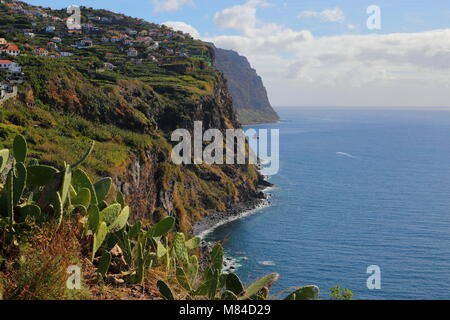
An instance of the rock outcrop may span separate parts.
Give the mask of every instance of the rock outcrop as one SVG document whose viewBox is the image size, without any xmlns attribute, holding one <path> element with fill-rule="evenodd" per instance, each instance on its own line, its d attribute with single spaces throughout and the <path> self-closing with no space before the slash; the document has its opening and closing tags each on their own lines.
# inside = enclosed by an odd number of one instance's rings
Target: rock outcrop
<svg viewBox="0 0 450 320">
<path fill-rule="evenodd" d="M 215 48 L 215 67 L 222 72 L 227 80 L 228 87 L 233 99 L 233 105 L 237 113 L 239 121 L 243 124 L 268 123 L 276 122 L 280 119 L 272 107 L 269 101 L 266 89 L 261 78 L 251 66 L 246 57 L 240 56 L 236 51 Z"/>
</svg>

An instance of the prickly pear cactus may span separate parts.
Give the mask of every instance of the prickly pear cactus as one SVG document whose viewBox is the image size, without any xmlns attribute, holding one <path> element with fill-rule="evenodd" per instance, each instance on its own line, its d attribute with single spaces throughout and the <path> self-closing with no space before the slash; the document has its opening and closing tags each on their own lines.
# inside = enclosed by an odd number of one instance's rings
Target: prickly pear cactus
<svg viewBox="0 0 450 320">
<path fill-rule="evenodd" d="M 96 193 L 98 202 L 104 201 L 106 198 L 111 189 L 112 183 L 112 179 L 108 177 L 100 180 L 94 184 L 94 188 Z"/>
<path fill-rule="evenodd" d="M 25 163 L 26 158 L 27 154 L 27 143 L 25 139 L 22 135 L 17 135 L 14 140 L 13 145 L 13 151 L 14 157 L 17 162 Z"/>
<path fill-rule="evenodd" d="M 107 226 L 105 222 L 101 222 L 103 223 L 100 223 L 98 230 L 94 235 L 93 245 L 92 254 L 92 260 L 94 260 L 95 256 L 96 253 L 103 243 L 107 235 Z"/>
<path fill-rule="evenodd" d="M 239 297 L 239 300 L 245 300 L 250 299 L 254 296 L 256 295 L 264 288 L 270 287 L 273 283 L 277 281 L 279 277 L 279 273 L 273 273 L 261 278 L 257 280 L 246 289 L 241 297 Z"/>
<path fill-rule="evenodd" d="M 148 235 L 149 237 L 153 237 L 155 238 L 160 237 L 167 234 L 167 233 L 171 231 L 175 223 L 175 219 L 172 217 L 166 217 L 160 221 L 149 230 Z"/>
<path fill-rule="evenodd" d="M 3 149 L 5 150 L 0 150 L 0 173 L 2 173 L 5 169 L 8 163 L 10 153 L 8 149 Z"/>
<path fill-rule="evenodd" d="M 175 234 L 174 245 L 174 249 L 177 259 L 182 262 L 187 263 L 189 260 L 188 252 L 185 243 L 185 235 L 182 233 L 177 233 Z"/>
<path fill-rule="evenodd" d="M 319 299 L 320 291 L 318 287 L 313 285 L 309 285 L 311 286 L 305 286 L 298 289 L 297 290 L 286 297 L 285 300 L 315 300 Z"/>
<path fill-rule="evenodd" d="M 106 277 L 107 271 L 108 273 L 109 268 L 112 258 L 111 253 L 107 251 L 104 251 L 100 260 L 97 270 L 98 272 L 103 278 Z"/>
<path fill-rule="evenodd" d="M 14 186 L 13 195 L 13 206 L 16 207 L 22 197 L 23 193 L 25 189 L 27 177 L 27 170 L 23 162 L 17 162 L 14 168 L 13 174 L 14 178 L 13 177 L 14 183 L 13 181 Z"/>
<path fill-rule="evenodd" d="M 244 289 L 244 287 L 241 281 L 237 275 L 232 273 L 231 273 L 227 275 L 226 282 L 226 289 L 232 292 L 237 296 L 238 296 L 243 293 Z"/>
<path fill-rule="evenodd" d="M 214 269 L 218 270 L 222 270 L 223 266 L 224 255 L 223 248 L 219 243 L 216 243 L 213 248 L 212 252 L 211 253 L 211 267 Z"/>
<path fill-rule="evenodd" d="M 123 209 L 119 215 L 108 227 L 108 231 L 111 232 L 116 232 L 124 228 L 126 225 L 128 221 L 130 213 L 130 209 L 128 206 L 124 208 Z"/>
<path fill-rule="evenodd" d="M 164 281 L 160 280 L 157 283 L 157 285 L 158 289 L 162 296 L 165 300 L 174 300 L 174 297 L 171 290 L 167 284 Z"/>
<path fill-rule="evenodd" d="M 88 175 L 83 170 L 79 169 L 78 169 L 73 172 L 72 180 L 72 184 L 74 188 L 78 194 L 79 190 L 85 188 L 89 190 L 91 195 L 91 199 L 90 203 L 94 205 L 98 204 L 97 198 L 94 187 Z"/>
</svg>

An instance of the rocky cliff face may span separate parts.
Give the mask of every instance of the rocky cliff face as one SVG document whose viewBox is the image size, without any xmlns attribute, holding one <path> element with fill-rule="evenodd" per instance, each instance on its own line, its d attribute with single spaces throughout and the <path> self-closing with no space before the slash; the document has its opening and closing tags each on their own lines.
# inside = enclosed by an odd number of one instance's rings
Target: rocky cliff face
<svg viewBox="0 0 450 320">
<path fill-rule="evenodd" d="M 88 34 L 95 44 L 93 48 L 75 50 L 73 46 L 67 46 L 75 56 L 62 59 L 34 56 L 31 47 L 27 46 L 24 38 L 14 36 L 22 33 L 24 19 L 13 15 L 7 26 L 0 25 L 0 33 L 23 49 L 21 56 L 14 58 L 18 62 L 26 76 L 26 81 L 19 86 L 18 96 L 5 102 L 0 109 L 0 140 L 4 146 L 11 146 L 14 135 L 21 133 L 26 136 L 31 156 L 41 163 L 62 167 L 64 163 L 73 163 L 80 158 L 93 139 L 96 143 L 93 152 L 82 167 L 96 178 L 111 176 L 117 189 L 124 193 L 132 210 L 132 219 L 154 222 L 167 215 L 175 217 L 178 230 L 190 231 L 193 223 L 212 213 L 229 209 L 237 205 L 261 197 L 257 190 L 262 178 L 254 165 L 175 165 L 170 158 L 173 144 L 170 140 L 171 134 L 177 128 L 193 129 L 194 121 L 202 121 L 204 130 L 211 128 L 223 130 L 240 127 L 224 75 L 212 67 L 215 52 L 208 44 L 185 37 L 172 35 L 169 42 L 165 35 L 167 30 L 159 26 L 128 17 L 117 18 L 117 14 L 82 7 L 82 15 L 109 16 L 112 21 L 107 28 L 124 32 L 130 28 L 139 31 L 160 28 L 163 35 L 155 39 L 164 44 L 156 54 L 158 63 L 142 50 L 140 59 L 131 59 L 122 52 L 119 44 L 115 45 L 115 58 L 111 60 L 99 52 L 110 52 L 112 43 L 105 44 L 100 33 Z M 45 46 L 53 36 L 36 29 L 35 46 Z M 52 19 L 64 36 L 66 26 L 62 21 Z M 46 10 L 50 16 L 65 15 L 65 11 Z M 113 62 L 114 69 L 104 73 L 101 66 Z M 65 35 L 64 44 L 75 44 L 76 38 Z M 173 57 L 174 50 L 183 50 L 185 55 Z M 41 17 L 40 25 L 48 25 L 47 17 Z"/>
<path fill-rule="evenodd" d="M 16 128 L 26 131 L 32 154 L 42 162 L 58 166 L 65 161 L 72 162 L 82 153 L 89 140 L 97 140 L 95 151 L 85 164 L 85 170 L 96 176 L 111 176 L 117 189 L 123 192 L 132 210 L 132 220 L 155 222 L 166 216 L 176 217 L 178 230 L 189 232 L 195 222 L 212 213 L 226 211 L 241 204 L 255 201 L 261 197 L 258 188 L 262 179 L 254 165 L 174 165 L 170 158 L 172 143 L 169 136 L 177 127 L 192 130 L 195 121 L 202 121 L 204 130 L 214 128 L 223 130 L 240 127 L 226 82 L 222 74 L 213 70 L 196 70 L 197 74 L 208 71 L 212 76 L 206 85 L 211 89 L 209 94 L 200 94 L 182 91 L 166 95 L 168 91 L 181 90 L 166 86 L 153 88 L 138 80 L 120 80 L 105 87 L 87 81 L 84 74 L 54 63 L 54 70 L 47 69 L 36 60 L 32 64 L 23 66 L 31 75 L 30 79 L 41 78 L 46 74 L 43 91 L 33 82 L 25 83 L 17 100 L 6 103 L 1 112 L 5 118 L 0 124 L 0 134 L 6 142 L 15 132 Z M 99 109 L 92 109 L 93 101 L 98 105 Z M 38 102 L 45 105 L 41 107 Z"/>
<path fill-rule="evenodd" d="M 233 105 L 238 115 L 238 119 L 242 124 L 265 123 L 269 123 L 278 121 L 279 117 L 270 104 L 265 87 L 261 78 L 251 66 L 247 59 L 234 51 L 215 48 L 215 65 L 218 70 L 222 72 L 227 80 L 228 87 L 233 99 Z"/>
<path fill-rule="evenodd" d="M 254 201 L 262 196 L 257 187 L 264 181 L 253 165 L 194 165 L 176 166 L 171 164 L 167 150 L 159 148 L 150 148 L 133 156 L 128 163 L 125 174 L 114 176 L 115 185 L 124 193 L 135 213 L 132 219 L 150 219 L 156 221 L 167 215 L 176 217 L 179 228 L 185 231 L 191 230 L 192 224 L 210 214 L 219 211 L 226 211 L 236 206 Z M 223 129 L 240 127 L 232 106 L 232 100 L 223 77 L 218 75 L 213 95 L 185 105 L 186 117 L 181 117 L 179 124 L 174 117 L 170 124 L 175 128 L 185 128 L 192 129 L 193 120 L 203 121 L 204 130 L 211 128 Z"/>
</svg>

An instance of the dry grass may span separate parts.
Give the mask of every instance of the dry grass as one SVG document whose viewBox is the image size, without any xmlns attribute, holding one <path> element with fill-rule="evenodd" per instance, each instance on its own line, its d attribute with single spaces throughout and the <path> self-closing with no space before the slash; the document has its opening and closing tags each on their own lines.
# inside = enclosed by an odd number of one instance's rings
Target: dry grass
<svg viewBox="0 0 450 320">
<path fill-rule="evenodd" d="M 13 300 L 47 300 L 78 299 L 87 298 L 85 291 L 69 292 L 66 287 L 66 283 L 68 276 L 66 272 L 69 265 L 79 264 L 81 248 L 78 239 L 78 229 L 76 224 L 68 223 L 55 232 L 50 225 L 43 228 L 41 233 L 34 239 L 32 243 L 22 248 L 18 259 L 12 262 L 6 262 L 6 271 L 4 275 L 4 299 Z"/>
<path fill-rule="evenodd" d="M 166 271 L 166 266 L 159 266 L 151 269 L 147 272 L 145 279 L 145 285 L 147 289 L 154 297 L 155 300 L 162 300 L 163 298 L 159 292 L 157 285 L 157 281 L 161 280 L 167 283 L 172 291 L 173 295 L 176 300 L 182 300 L 191 299 L 189 296 L 187 291 L 179 285 L 174 272 L 173 267 L 169 274 Z"/>
</svg>

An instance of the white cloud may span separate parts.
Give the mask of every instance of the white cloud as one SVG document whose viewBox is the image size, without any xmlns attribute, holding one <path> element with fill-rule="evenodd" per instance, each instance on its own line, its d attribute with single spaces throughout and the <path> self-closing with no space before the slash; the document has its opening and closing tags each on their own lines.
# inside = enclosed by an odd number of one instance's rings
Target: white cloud
<svg viewBox="0 0 450 320">
<path fill-rule="evenodd" d="M 183 6 L 193 4 L 193 0 L 151 0 L 154 5 L 154 12 L 171 11 L 175 11 L 181 9 Z"/>
<path fill-rule="evenodd" d="M 215 14 L 214 20 L 217 26 L 222 29 L 232 29 L 237 30 L 245 34 L 249 33 L 255 29 L 257 22 L 256 13 L 257 7 L 264 7 L 268 6 L 268 3 L 262 0 L 248 0 L 245 4 L 233 6 L 233 7 L 224 9 L 224 10 Z"/>
<path fill-rule="evenodd" d="M 300 18 L 316 18 L 323 22 L 338 23 L 344 25 L 347 29 L 352 30 L 356 30 L 357 26 L 353 24 L 345 24 L 346 18 L 344 12 L 339 8 L 337 7 L 333 9 L 326 9 L 322 11 L 311 11 L 309 10 L 300 12 L 298 16 Z"/>
<path fill-rule="evenodd" d="M 184 22 L 178 21 L 166 21 L 168 22 L 164 22 L 163 24 L 176 30 L 182 31 L 186 33 L 189 33 L 193 38 L 198 39 L 200 38 L 200 34 L 196 28 Z"/>
<path fill-rule="evenodd" d="M 447 78 L 450 70 L 450 29 L 430 31 L 419 33 L 407 33 L 372 35 L 352 35 L 317 38 L 310 42 L 304 44 L 300 52 L 296 52 L 296 57 L 291 64 L 291 76 L 300 79 L 306 76 L 312 81 L 325 81 L 331 84 L 336 85 L 342 81 L 351 82 L 355 85 L 360 85 L 376 81 L 385 81 L 412 80 L 419 81 L 431 78 L 437 79 L 442 77 Z"/>
<path fill-rule="evenodd" d="M 266 78 L 276 84 L 274 94 L 278 95 L 282 104 L 338 105 L 347 106 L 372 106 L 376 105 L 401 106 L 449 106 L 448 96 L 450 77 L 450 29 L 417 33 L 339 36 L 318 38 L 304 44 L 300 50 L 293 54 L 294 58 L 284 59 L 284 75 L 274 70 L 268 70 Z M 290 94 L 283 92 L 282 97 L 279 92 L 282 85 L 284 91 L 290 88 Z M 302 98 L 295 98 L 300 94 Z"/>
<path fill-rule="evenodd" d="M 448 94 L 450 87 L 450 29 L 413 33 L 354 35 L 331 36 L 316 38 L 307 30 L 295 30 L 276 24 L 260 21 L 257 16 L 258 3 L 248 2 L 243 5 L 230 8 L 216 14 L 216 22 L 220 27 L 237 30 L 239 35 L 223 35 L 211 37 L 205 40 L 214 42 L 218 47 L 235 50 L 248 57 L 253 66 L 263 78 L 268 89 L 271 100 L 276 105 L 331 105 L 354 106 L 420 106 L 435 105 L 446 106 L 450 105 Z M 233 19 L 232 13 L 241 14 L 239 19 Z M 247 7 L 243 10 L 237 10 L 236 7 Z M 245 18 L 246 23 L 238 22 Z"/>
<path fill-rule="evenodd" d="M 333 22 L 342 23 L 345 21 L 345 17 L 344 12 L 339 8 L 337 7 L 333 9 L 326 9 L 322 11 L 302 11 L 299 15 L 300 18 L 304 17 L 307 18 L 317 18 L 325 22 Z"/>
<path fill-rule="evenodd" d="M 250 0 L 244 4 L 231 7 L 217 13 L 214 20 L 217 26 L 222 29 L 230 29 L 239 31 L 240 35 L 229 36 L 227 35 L 218 36 L 207 39 L 213 41 L 221 47 L 227 49 L 237 49 L 243 52 L 275 52 L 295 49 L 298 44 L 312 39 L 312 34 L 308 31 L 296 31 L 278 24 L 264 22 L 259 20 L 256 15 L 258 7 L 265 7 L 269 5 L 267 2 L 259 0 Z"/>
</svg>

